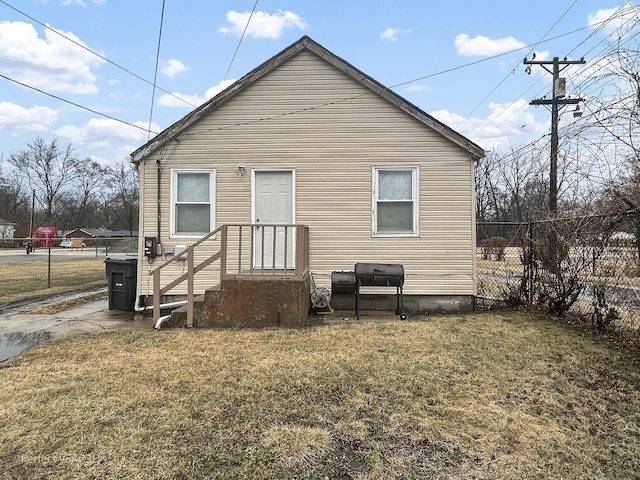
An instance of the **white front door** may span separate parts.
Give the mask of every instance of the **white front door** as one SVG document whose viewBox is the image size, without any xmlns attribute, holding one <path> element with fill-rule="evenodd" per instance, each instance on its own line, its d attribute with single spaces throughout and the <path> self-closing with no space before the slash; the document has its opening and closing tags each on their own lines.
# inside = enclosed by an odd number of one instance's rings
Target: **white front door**
<svg viewBox="0 0 640 480">
<path fill-rule="evenodd" d="M 276 227 L 266 226 L 261 228 L 259 224 L 270 225 L 290 225 L 294 223 L 293 178 L 293 171 L 279 171 L 254 171 L 254 204 L 253 208 L 254 216 L 253 223 L 257 225 L 254 229 L 254 268 L 275 269 L 285 269 L 285 253 L 286 255 L 286 268 L 295 268 L 295 234 L 293 228 Z"/>
</svg>

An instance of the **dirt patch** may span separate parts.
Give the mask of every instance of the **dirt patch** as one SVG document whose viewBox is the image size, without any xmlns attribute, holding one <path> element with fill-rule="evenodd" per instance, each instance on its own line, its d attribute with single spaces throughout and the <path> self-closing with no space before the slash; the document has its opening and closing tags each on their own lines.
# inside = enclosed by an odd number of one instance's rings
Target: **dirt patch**
<svg viewBox="0 0 640 480">
<path fill-rule="evenodd" d="M 91 294 L 76 298 L 53 303 L 24 312 L 27 314 L 54 314 L 98 300 L 104 298 L 108 298 L 108 295 L 104 291 Z"/>
</svg>

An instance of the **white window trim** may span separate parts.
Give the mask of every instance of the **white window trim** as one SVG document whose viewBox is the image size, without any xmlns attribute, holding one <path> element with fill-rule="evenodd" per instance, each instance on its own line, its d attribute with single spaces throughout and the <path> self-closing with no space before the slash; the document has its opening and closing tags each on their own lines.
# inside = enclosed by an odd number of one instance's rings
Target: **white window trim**
<svg viewBox="0 0 640 480">
<path fill-rule="evenodd" d="M 402 166 L 372 166 L 372 236 L 381 238 L 388 237 L 419 237 L 419 194 L 418 190 L 419 180 L 419 166 L 400 165 Z M 377 225 L 377 216 L 378 172 L 383 170 L 394 171 L 408 171 L 412 172 L 412 188 L 413 216 L 413 220 L 414 232 L 387 232 L 379 233 Z"/>
<path fill-rule="evenodd" d="M 171 238 L 201 238 L 210 232 L 204 232 L 200 234 L 193 234 L 177 233 L 175 230 L 175 207 L 177 199 L 177 177 L 179 174 L 200 173 L 205 173 L 209 174 L 210 182 L 210 197 L 209 201 L 210 209 L 210 228 L 212 232 L 215 228 L 216 192 L 216 169 L 171 169 L 170 199 L 170 234 Z"/>
</svg>

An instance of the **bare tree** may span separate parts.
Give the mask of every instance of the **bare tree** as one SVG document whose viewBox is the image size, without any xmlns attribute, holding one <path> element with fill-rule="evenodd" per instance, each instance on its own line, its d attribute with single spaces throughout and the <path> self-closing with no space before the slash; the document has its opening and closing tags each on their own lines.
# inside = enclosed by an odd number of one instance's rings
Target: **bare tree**
<svg viewBox="0 0 640 480">
<path fill-rule="evenodd" d="M 52 222 L 54 206 L 57 197 L 65 187 L 71 183 L 76 177 L 78 160 L 74 155 L 70 144 L 63 148 L 59 147 L 56 140 L 45 141 L 38 136 L 32 143 L 28 143 L 26 149 L 10 155 L 8 162 L 13 165 L 28 178 L 29 186 L 39 193 L 37 197 L 44 210 L 45 222 Z"/>
<path fill-rule="evenodd" d="M 476 212 L 476 219 L 483 222 L 494 221 L 498 221 L 501 217 L 501 210 L 504 203 L 502 190 L 499 185 L 499 179 L 497 173 L 497 166 L 500 162 L 500 155 L 497 151 L 492 151 L 485 157 L 480 159 L 475 169 Z"/>
<path fill-rule="evenodd" d="M 0 174 L 0 217 L 11 222 L 16 224 L 16 236 L 27 236 L 28 232 L 31 196 L 23 184 L 22 178 L 14 172 L 8 175 L 4 176 Z"/>
<path fill-rule="evenodd" d="M 538 156 L 538 151 L 526 151 L 521 148 L 514 148 L 510 154 L 504 155 L 494 152 L 482 159 L 476 169 L 476 216 L 479 221 L 508 222 L 524 222 L 534 213 L 539 216 L 539 212 L 546 210 L 546 199 L 548 195 L 547 184 Z"/>
<path fill-rule="evenodd" d="M 619 215 L 618 229 L 634 235 L 635 239 L 637 259 L 640 259 L 640 159 L 632 157 L 626 160 L 628 170 L 613 181 L 609 183 L 603 194 L 598 200 L 598 204 L 609 213 L 613 213 Z"/>
<path fill-rule="evenodd" d="M 108 215 L 110 219 L 109 225 L 113 228 L 124 229 L 128 230 L 132 236 L 135 229 L 137 230 L 138 222 L 139 200 L 139 174 L 131 164 L 121 163 L 110 169 L 108 177 L 108 185 L 109 189 L 108 200 Z"/>
<path fill-rule="evenodd" d="M 79 228 L 87 226 L 94 220 L 103 201 L 103 197 L 108 184 L 109 170 L 90 158 L 87 158 L 83 161 L 75 163 L 74 168 L 75 172 L 73 181 L 68 189 L 60 195 L 57 205 L 61 206 L 56 213 L 60 223 L 59 227 L 64 228 L 62 223 Z"/>
<path fill-rule="evenodd" d="M 584 106 L 587 113 L 581 119 L 566 126 L 561 133 L 561 139 L 566 139 L 564 146 L 565 155 L 560 164 L 566 166 L 566 180 L 562 194 L 572 192 L 575 200 L 588 204 L 602 195 L 603 191 L 610 191 L 612 185 L 630 178 L 625 169 L 629 168 L 630 163 L 640 159 L 640 68 L 640 52 L 636 35 L 629 32 L 619 32 L 616 42 L 608 45 L 601 57 L 590 61 L 594 66 L 594 71 L 583 80 L 575 89 L 586 93 Z M 633 28 L 637 26 L 638 19 L 634 17 Z M 597 92 L 590 95 L 586 92 Z"/>
</svg>

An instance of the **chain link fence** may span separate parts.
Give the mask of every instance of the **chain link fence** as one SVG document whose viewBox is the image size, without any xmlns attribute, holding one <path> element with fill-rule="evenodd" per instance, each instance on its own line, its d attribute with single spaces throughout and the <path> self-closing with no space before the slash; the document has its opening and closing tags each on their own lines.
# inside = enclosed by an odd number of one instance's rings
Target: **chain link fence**
<svg viewBox="0 0 640 480">
<path fill-rule="evenodd" d="M 477 227 L 477 265 L 478 299 L 480 305 L 499 301 L 511 306 L 533 306 L 543 308 L 555 315 L 561 316 L 567 313 L 574 313 L 588 319 L 598 328 L 615 326 L 636 331 L 640 326 L 640 252 L 637 240 L 640 229 L 640 216 L 636 212 L 612 215 L 598 215 L 556 219 L 524 223 L 512 222 L 478 222 Z"/>
<path fill-rule="evenodd" d="M 27 299 L 77 290 L 95 288 L 107 285 L 107 281 L 104 261 L 107 256 L 116 253 L 131 253 L 137 251 L 137 237 L 120 238 L 54 239 L 51 240 L 39 239 L 32 240 L 20 238 L 0 239 L 0 307 Z"/>
</svg>

